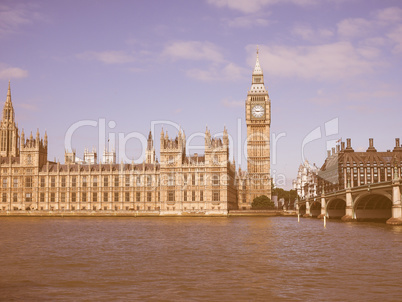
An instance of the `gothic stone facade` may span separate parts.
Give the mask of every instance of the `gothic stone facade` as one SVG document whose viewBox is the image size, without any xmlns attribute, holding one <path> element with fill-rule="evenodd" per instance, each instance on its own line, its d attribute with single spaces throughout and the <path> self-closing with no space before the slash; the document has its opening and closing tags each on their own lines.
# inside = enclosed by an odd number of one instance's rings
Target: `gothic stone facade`
<svg viewBox="0 0 402 302">
<path fill-rule="evenodd" d="M 257 52 L 257 58 L 252 78 L 252 85 L 246 101 L 246 115 L 248 138 L 248 173 L 240 170 L 236 173 L 234 161 L 229 161 L 229 138 L 225 128 L 222 138 L 212 138 L 209 129 L 205 133 L 205 155 L 186 155 L 186 136 L 181 130 L 175 138 L 171 138 L 162 130 L 160 138 L 160 161 L 156 161 L 152 135 L 149 134 L 145 161 L 140 164 L 116 164 L 115 153 L 105 151 L 103 162 L 97 163 L 96 152 L 85 152 L 83 161 L 77 162 L 75 158 L 75 152 L 65 153 L 65 164 L 48 161 L 48 139 L 46 133 L 42 139 L 38 130 L 34 139 L 32 133 L 26 139 L 23 129 L 20 133 L 16 125 L 11 96 L 10 82 L 0 126 L 0 211 L 133 211 L 166 214 L 211 214 L 224 215 L 234 209 L 250 209 L 252 201 L 255 197 L 263 194 L 271 197 L 269 142 L 270 128 L 270 100 L 265 86 Z"/>
</svg>

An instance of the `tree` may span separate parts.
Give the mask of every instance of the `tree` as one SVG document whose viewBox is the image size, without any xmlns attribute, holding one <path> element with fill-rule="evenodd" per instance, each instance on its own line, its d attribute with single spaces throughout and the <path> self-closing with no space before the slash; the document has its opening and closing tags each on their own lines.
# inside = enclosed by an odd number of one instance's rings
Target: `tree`
<svg viewBox="0 0 402 302">
<path fill-rule="evenodd" d="M 284 200 L 286 206 L 287 204 L 287 208 L 292 208 L 293 206 L 294 201 L 298 198 L 296 190 L 285 190 L 281 188 L 274 188 L 272 191 L 272 195 L 274 196 L 278 196 L 278 200 L 280 200 L 282 197 Z"/>
<path fill-rule="evenodd" d="M 266 195 L 262 195 L 255 198 L 254 199 L 251 206 L 253 210 L 259 210 L 274 209 L 275 205 Z"/>
</svg>

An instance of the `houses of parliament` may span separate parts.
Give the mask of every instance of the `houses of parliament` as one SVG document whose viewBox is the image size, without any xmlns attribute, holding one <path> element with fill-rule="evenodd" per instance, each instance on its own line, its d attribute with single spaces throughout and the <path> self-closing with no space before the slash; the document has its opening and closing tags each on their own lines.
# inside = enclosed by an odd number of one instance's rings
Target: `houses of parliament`
<svg viewBox="0 0 402 302">
<path fill-rule="evenodd" d="M 212 138 L 209 129 L 205 133 L 205 155 L 188 155 L 186 151 L 186 136 L 181 130 L 174 139 L 162 130 L 160 137 L 160 158 L 156 160 L 153 137 L 149 132 L 145 159 L 142 164 L 116 163 L 116 156 L 114 152 L 104 152 L 103 159 L 97 162 L 97 153 L 85 150 L 83 162 L 77 161 L 75 152 L 66 152 L 64 164 L 48 160 L 48 138 L 46 132 L 42 138 L 39 130 L 34 134 L 27 135 L 17 127 L 9 83 L 7 95 L 3 110 L 0 131 L 0 212 L 29 211 L 66 212 L 122 212 L 142 214 L 171 215 L 199 214 L 204 215 L 225 215 L 231 210 L 249 210 L 254 198 L 263 195 L 271 197 L 270 164 L 270 99 L 264 84 L 263 72 L 260 65 L 257 51 L 256 63 L 252 75 L 252 84 L 245 103 L 245 115 L 247 127 L 247 171 L 236 170 L 235 163 L 229 160 L 229 140 L 226 127 L 221 138 Z"/>
</svg>

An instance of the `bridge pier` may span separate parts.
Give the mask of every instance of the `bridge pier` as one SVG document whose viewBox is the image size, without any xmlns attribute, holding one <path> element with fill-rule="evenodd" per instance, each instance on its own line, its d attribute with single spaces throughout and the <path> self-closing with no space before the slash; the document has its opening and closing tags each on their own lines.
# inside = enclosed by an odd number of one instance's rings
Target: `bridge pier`
<svg viewBox="0 0 402 302">
<path fill-rule="evenodd" d="M 344 216 L 340 219 L 343 221 L 353 221 L 354 219 L 353 206 L 353 202 L 352 193 L 350 187 L 346 190 L 346 203 L 345 216 Z"/>
<path fill-rule="evenodd" d="M 320 219 L 324 218 L 325 215 L 326 217 L 326 200 L 324 196 L 322 194 L 321 199 L 321 214 L 316 218 L 320 218 Z"/>
<path fill-rule="evenodd" d="M 304 218 L 308 218 L 311 217 L 310 208 L 310 204 L 308 200 L 306 202 L 306 212 L 303 216 Z"/>
<path fill-rule="evenodd" d="M 395 179 L 392 183 L 392 218 L 388 219 L 386 223 L 388 224 L 395 225 L 402 225 L 402 213 L 401 200 L 400 181 L 399 179 Z"/>
</svg>

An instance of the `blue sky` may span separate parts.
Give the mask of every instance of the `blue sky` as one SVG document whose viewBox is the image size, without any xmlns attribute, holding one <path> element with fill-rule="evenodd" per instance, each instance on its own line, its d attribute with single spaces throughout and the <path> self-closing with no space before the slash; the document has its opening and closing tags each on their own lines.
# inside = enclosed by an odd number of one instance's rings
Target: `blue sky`
<svg viewBox="0 0 402 302">
<path fill-rule="evenodd" d="M 83 120 L 114 122 L 115 128 L 106 127 L 107 133 L 127 135 L 136 132 L 147 135 L 153 121 L 169 121 L 179 124 L 189 136 L 204 132 L 207 124 L 212 134 L 221 133 L 225 124 L 235 143 L 230 154 L 243 169 L 247 163 L 238 148 L 238 140 L 243 147 L 246 135 L 244 102 L 251 84 L 251 74 L 255 61 L 256 45 L 260 50 L 260 59 L 272 105 L 271 149 L 272 174 L 282 179 L 280 186 L 289 188 L 304 157 L 321 167 L 328 149 L 338 138 L 351 138 L 355 150 L 365 150 L 371 136 L 378 151 L 394 148 L 394 138 L 401 137 L 402 11 L 402 2 L 398 0 L 280 0 L 128 1 L 3 1 L 0 6 L 0 98 L 5 102 L 8 83 L 11 79 L 12 98 L 19 127 L 27 133 L 47 130 L 50 142 L 48 159 L 64 161 L 64 136 L 71 125 Z M 99 147 L 97 127 L 86 126 L 78 129 L 73 135 L 72 146 L 81 158 L 85 147 Z M 140 141 L 134 138 L 127 141 L 126 154 L 136 161 L 140 155 Z M 158 153 L 161 124 L 157 124 L 155 145 Z M 165 124 L 170 136 L 175 136 L 175 129 Z M 194 140 L 202 145 L 203 139 Z"/>
</svg>

